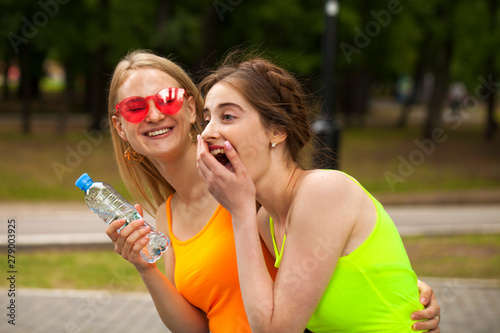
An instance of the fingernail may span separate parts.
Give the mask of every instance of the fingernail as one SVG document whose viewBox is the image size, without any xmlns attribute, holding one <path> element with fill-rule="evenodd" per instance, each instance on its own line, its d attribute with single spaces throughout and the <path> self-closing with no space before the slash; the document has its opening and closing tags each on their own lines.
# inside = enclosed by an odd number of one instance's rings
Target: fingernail
<svg viewBox="0 0 500 333">
<path fill-rule="evenodd" d="M 197 136 L 197 141 L 201 141 L 200 140 L 201 137 L 199 133 Z"/>
<path fill-rule="evenodd" d="M 426 303 L 427 305 L 428 300 L 426 298 L 422 297 L 420 300 L 421 303 L 425 305 Z"/>
<path fill-rule="evenodd" d="M 416 320 L 416 318 L 417 320 L 416 315 L 412 314 L 411 317 L 412 320 Z"/>
<path fill-rule="evenodd" d="M 228 150 L 232 149 L 232 146 L 230 142 L 229 141 L 225 141 L 224 144 L 225 148 Z"/>
</svg>

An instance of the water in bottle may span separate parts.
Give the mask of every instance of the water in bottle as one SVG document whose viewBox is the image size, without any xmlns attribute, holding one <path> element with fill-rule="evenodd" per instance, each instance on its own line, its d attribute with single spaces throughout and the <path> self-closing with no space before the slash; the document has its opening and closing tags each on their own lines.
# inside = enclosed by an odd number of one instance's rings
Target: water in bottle
<svg viewBox="0 0 500 333">
<path fill-rule="evenodd" d="M 118 219 L 124 218 L 126 222 L 122 227 L 124 227 L 133 221 L 138 219 L 142 219 L 142 217 L 133 206 L 116 191 L 111 185 L 101 182 L 95 182 L 89 177 L 87 173 L 83 173 L 74 184 L 85 192 L 85 200 L 89 208 L 102 219 L 105 223 L 109 224 Z M 170 240 L 162 233 L 150 226 L 151 230 L 147 235 L 149 238 L 149 242 L 141 251 L 141 255 L 147 262 L 152 263 L 161 257 L 170 245 Z"/>
</svg>

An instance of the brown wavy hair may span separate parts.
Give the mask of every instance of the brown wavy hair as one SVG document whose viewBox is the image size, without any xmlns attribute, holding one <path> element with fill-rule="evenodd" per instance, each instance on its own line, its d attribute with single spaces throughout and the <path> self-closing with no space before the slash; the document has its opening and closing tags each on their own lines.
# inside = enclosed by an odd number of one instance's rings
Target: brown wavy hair
<svg viewBox="0 0 500 333">
<path fill-rule="evenodd" d="M 310 142 L 313 136 L 310 127 L 310 119 L 313 114 L 312 109 L 308 103 L 308 96 L 299 82 L 291 73 L 267 60 L 260 57 L 242 60 L 240 54 L 230 54 L 219 68 L 209 73 L 202 81 L 199 86 L 200 92 L 205 96 L 214 85 L 220 82 L 228 84 L 237 89 L 242 95 L 259 113 L 264 126 L 270 129 L 276 126 L 284 130 L 287 135 L 286 144 L 291 159 L 304 169 L 307 165 L 307 157 L 304 149 Z M 200 109 L 199 120 L 202 117 Z"/>
</svg>

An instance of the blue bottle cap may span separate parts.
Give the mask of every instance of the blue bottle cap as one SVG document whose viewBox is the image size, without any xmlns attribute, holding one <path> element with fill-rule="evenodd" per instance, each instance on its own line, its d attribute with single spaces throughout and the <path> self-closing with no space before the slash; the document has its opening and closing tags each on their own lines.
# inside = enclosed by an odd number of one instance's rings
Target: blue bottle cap
<svg viewBox="0 0 500 333">
<path fill-rule="evenodd" d="M 75 183 L 75 185 L 81 189 L 82 191 L 86 191 L 92 186 L 93 182 L 93 181 L 86 172 L 79 177 Z"/>
</svg>

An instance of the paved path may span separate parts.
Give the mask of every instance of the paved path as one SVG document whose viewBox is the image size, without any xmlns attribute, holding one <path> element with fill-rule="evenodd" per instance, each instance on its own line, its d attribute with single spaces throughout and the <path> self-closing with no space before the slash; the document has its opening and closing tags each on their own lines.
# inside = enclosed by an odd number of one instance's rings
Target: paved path
<svg viewBox="0 0 500 333">
<path fill-rule="evenodd" d="M 158 316 L 153 303 L 148 293 L 112 293 L 105 291 L 57 290 L 23 289 L 19 288 L 16 298 L 16 312 L 15 327 L 7 321 L 12 319 L 7 317 L 8 311 L 4 305 L 7 301 L 2 301 L 1 311 L 0 332 L 51 333 L 136 333 L 140 332 L 157 333 L 170 332 L 163 324 Z M 1 294 L 4 298 L 8 291 L 0 289 Z"/>
<path fill-rule="evenodd" d="M 500 233 L 500 204 L 478 205 L 446 205 L 390 206 L 386 206 L 387 211 L 392 218 L 398 229 L 401 235 L 444 235 L 455 234 L 478 233 Z"/>
<path fill-rule="evenodd" d="M 0 332 L 53 333 L 57 332 L 72 333 L 131 333 L 142 332 L 155 333 L 170 332 L 162 323 L 156 312 L 152 301 L 147 293 L 110 293 L 106 291 L 48 290 L 30 289 L 19 289 L 16 301 L 16 325 L 12 326 L 7 322 L 8 318 L 4 315 L 0 316 Z M 442 333 L 500 333 L 500 280 L 482 280 L 422 278 L 432 286 L 436 293 L 442 308 L 442 317 L 440 327 Z M 3 300 L 8 291 L 0 288 L 0 293 L 3 297 L 1 303 L 8 304 Z M 2 312 L 7 313 L 7 309 L 2 305 Z"/>
</svg>

